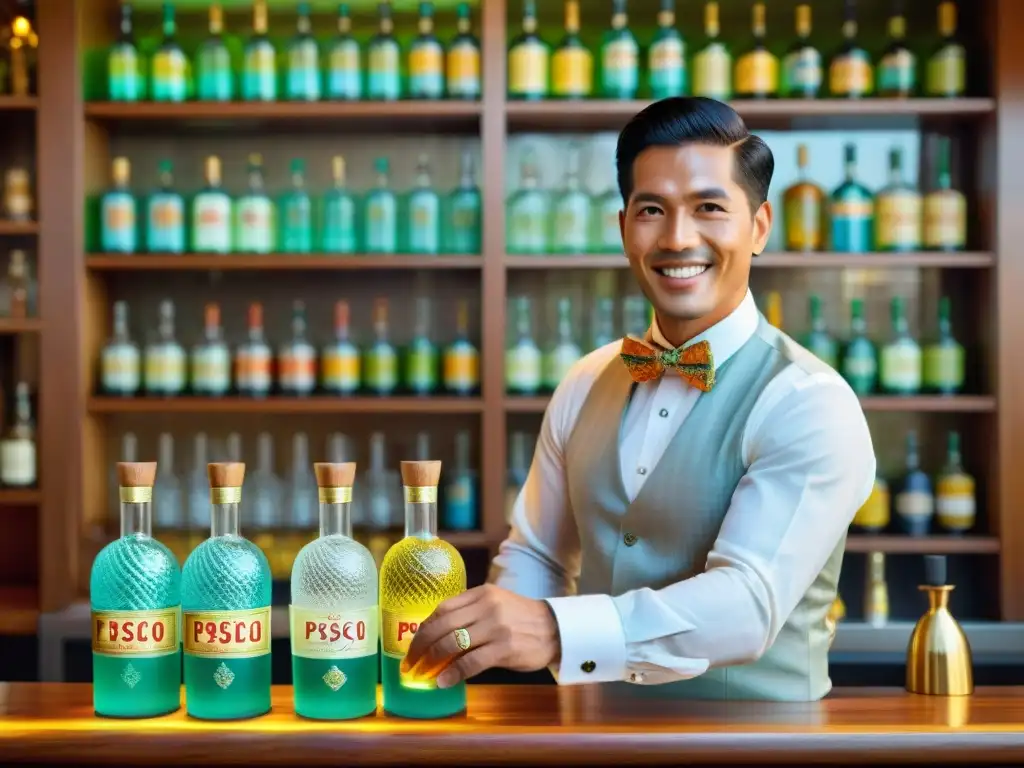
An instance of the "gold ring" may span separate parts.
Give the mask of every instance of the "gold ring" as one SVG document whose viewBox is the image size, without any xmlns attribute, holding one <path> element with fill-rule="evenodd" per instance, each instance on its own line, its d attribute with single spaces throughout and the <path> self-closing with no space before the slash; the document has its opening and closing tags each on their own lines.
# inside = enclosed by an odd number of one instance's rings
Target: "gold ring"
<svg viewBox="0 0 1024 768">
<path fill-rule="evenodd" d="M 454 630 L 455 639 L 460 650 L 464 652 L 469 650 L 471 646 L 471 638 L 469 632 L 464 628 L 461 628 Z"/>
</svg>

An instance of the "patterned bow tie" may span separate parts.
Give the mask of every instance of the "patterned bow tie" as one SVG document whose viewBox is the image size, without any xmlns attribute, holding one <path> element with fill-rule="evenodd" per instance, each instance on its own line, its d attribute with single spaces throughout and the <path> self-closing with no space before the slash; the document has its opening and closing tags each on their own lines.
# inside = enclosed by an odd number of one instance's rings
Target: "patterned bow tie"
<svg viewBox="0 0 1024 768">
<path fill-rule="evenodd" d="M 692 386 L 704 392 L 711 391 L 715 381 L 715 370 L 713 356 L 709 342 L 704 340 L 686 347 L 664 350 L 631 336 L 623 338 L 620 355 L 634 382 L 640 383 L 659 378 L 667 368 L 674 369 L 682 379 Z"/>
</svg>

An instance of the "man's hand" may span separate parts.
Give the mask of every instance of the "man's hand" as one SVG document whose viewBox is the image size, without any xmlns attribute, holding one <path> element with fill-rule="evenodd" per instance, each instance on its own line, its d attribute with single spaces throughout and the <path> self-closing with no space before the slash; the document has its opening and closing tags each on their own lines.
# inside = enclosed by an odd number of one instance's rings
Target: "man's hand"
<svg viewBox="0 0 1024 768">
<path fill-rule="evenodd" d="M 447 688 L 493 667 L 500 667 L 523 672 L 541 670 L 558 661 L 561 651 L 556 620 L 548 605 L 544 601 L 530 599 L 491 585 L 483 585 L 469 590 L 440 604 L 431 616 L 419 626 L 400 670 L 418 677 L 437 678 L 438 687 Z M 466 651 L 460 648 L 455 634 L 461 628 L 469 633 L 470 645 Z"/>
</svg>

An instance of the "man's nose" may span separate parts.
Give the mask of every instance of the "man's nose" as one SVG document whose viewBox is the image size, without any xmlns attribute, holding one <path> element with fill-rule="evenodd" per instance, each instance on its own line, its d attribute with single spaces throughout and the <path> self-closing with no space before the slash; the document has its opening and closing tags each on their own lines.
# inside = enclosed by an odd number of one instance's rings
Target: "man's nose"
<svg viewBox="0 0 1024 768">
<path fill-rule="evenodd" d="M 701 240 L 697 223 L 691 216 L 683 212 L 676 212 L 667 215 L 664 229 L 658 241 L 658 246 L 662 251 L 679 252 L 700 246 Z"/>
</svg>

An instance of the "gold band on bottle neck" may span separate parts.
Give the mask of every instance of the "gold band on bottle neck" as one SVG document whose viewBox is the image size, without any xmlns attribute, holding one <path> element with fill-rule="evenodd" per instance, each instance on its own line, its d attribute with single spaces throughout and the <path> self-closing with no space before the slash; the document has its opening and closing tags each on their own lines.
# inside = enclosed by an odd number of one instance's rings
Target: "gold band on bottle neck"
<svg viewBox="0 0 1024 768">
<path fill-rule="evenodd" d="M 352 486 L 345 487 L 319 487 L 318 492 L 319 502 L 335 504 L 340 503 L 350 503 L 352 500 Z"/>
<path fill-rule="evenodd" d="M 404 486 L 404 497 L 406 503 L 437 503 L 437 486 Z"/>
<path fill-rule="evenodd" d="M 242 491 L 242 487 L 215 487 L 210 489 L 210 498 L 212 504 L 232 504 L 241 502 Z"/>
<path fill-rule="evenodd" d="M 123 486 L 119 486 L 119 495 L 121 503 L 149 503 L 152 501 L 153 491 L 153 487 Z"/>
</svg>

